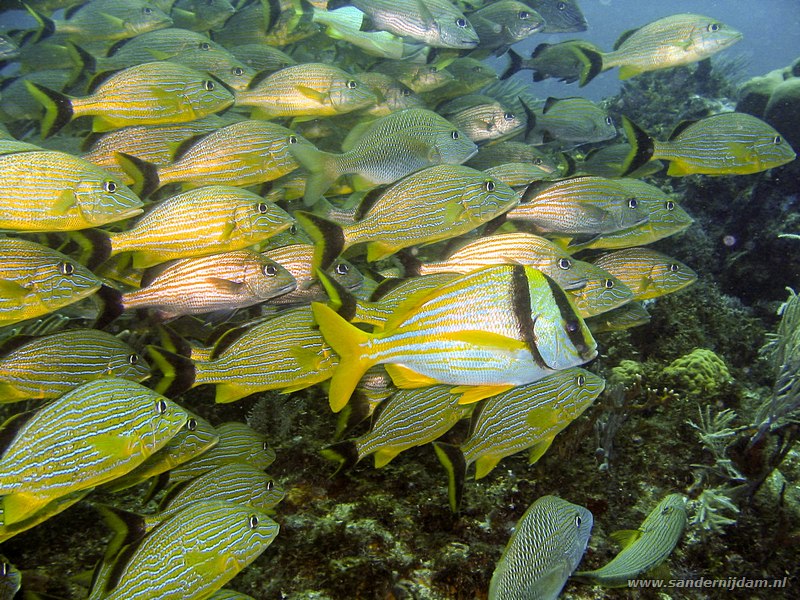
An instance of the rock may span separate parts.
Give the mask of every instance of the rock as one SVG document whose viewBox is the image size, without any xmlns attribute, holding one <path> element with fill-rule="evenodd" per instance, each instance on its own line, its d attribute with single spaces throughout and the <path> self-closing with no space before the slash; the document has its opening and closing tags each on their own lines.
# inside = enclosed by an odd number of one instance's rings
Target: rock
<svg viewBox="0 0 800 600">
<path fill-rule="evenodd" d="M 764 119 L 785 137 L 795 151 L 800 150 L 800 77 L 788 79 L 779 84 L 773 91 L 764 113 Z"/>
</svg>

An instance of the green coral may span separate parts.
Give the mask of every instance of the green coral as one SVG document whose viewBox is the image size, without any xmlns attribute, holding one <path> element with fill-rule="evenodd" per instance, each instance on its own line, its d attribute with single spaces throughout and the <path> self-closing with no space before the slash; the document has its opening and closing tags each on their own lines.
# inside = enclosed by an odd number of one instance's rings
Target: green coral
<svg viewBox="0 0 800 600">
<path fill-rule="evenodd" d="M 682 391 L 691 396 L 712 395 L 724 388 L 732 380 L 724 360 L 711 350 L 702 348 L 698 348 L 674 361 L 664 369 L 663 374 L 664 378 Z"/>
<path fill-rule="evenodd" d="M 609 387 L 616 385 L 621 385 L 625 388 L 629 388 L 634 383 L 641 380 L 644 374 L 644 369 L 642 364 L 633 360 L 625 359 L 620 361 L 619 365 L 611 369 L 611 374 L 608 379 Z"/>
</svg>

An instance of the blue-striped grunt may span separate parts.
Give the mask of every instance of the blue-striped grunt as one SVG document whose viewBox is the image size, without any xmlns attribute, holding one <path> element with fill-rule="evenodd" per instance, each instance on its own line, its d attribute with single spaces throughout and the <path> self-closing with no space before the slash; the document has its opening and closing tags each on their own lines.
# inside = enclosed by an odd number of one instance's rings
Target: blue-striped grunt
<svg viewBox="0 0 800 600">
<path fill-rule="evenodd" d="M 629 248 L 602 255 L 594 260 L 593 264 L 607 271 L 620 280 L 633 292 L 635 300 L 646 300 L 677 291 L 693 283 L 697 278 L 697 274 L 686 265 L 670 257 L 649 248 Z"/>
</svg>

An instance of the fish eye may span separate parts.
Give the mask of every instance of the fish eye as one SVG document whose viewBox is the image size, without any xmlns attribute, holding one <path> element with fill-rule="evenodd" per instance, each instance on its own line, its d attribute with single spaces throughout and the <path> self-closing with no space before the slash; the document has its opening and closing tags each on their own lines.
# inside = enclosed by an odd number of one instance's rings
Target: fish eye
<svg viewBox="0 0 800 600">
<path fill-rule="evenodd" d="M 339 275 L 346 275 L 349 271 L 349 266 L 344 263 L 340 263 L 335 266 L 335 272 Z"/>
<path fill-rule="evenodd" d="M 675 263 L 671 263 L 668 268 L 670 272 L 678 272 L 680 268 L 678 264 Z"/>
<path fill-rule="evenodd" d="M 662 510 L 661 513 L 662 515 L 666 515 L 672 512 L 673 507 L 669 506 L 665 506 Z"/>
<path fill-rule="evenodd" d="M 536 158 L 532 161 L 535 166 L 539 166 L 543 164 L 543 159 L 541 158 Z"/>
<path fill-rule="evenodd" d="M 128 356 L 128 360 L 129 364 L 134 365 L 138 363 L 139 361 L 139 356 L 136 354 L 131 354 Z"/>
<path fill-rule="evenodd" d="M 349 80 L 346 84 L 349 89 L 353 89 L 357 88 L 357 82 L 353 80 Z"/>
<path fill-rule="evenodd" d="M 579 528 L 581 527 L 582 521 L 581 517 L 578 515 L 576 515 L 574 521 L 576 527 Z"/>
<path fill-rule="evenodd" d="M 263 271 L 266 276 L 271 277 L 272 277 L 276 275 L 278 271 L 276 266 L 272 264 L 267 264 L 266 266 L 265 264 Z"/>
<path fill-rule="evenodd" d="M 585 376 L 581 375 L 578 375 L 576 379 L 576 382 L 579 387 L 580 387 L 584 386 L 585 382 Z"/>
<path fill-rule="evenodd" d="M 270 491 L 274 488 L 274 484 L 272 480 L 268 480 L 266 483 L 266 490 L 269 491 Z"/>
<path fill-rule="evenodd" d="M 104 182 L 103 187 L 104 191 L 108 192 L 109 193 L 113 193 L 117 190 L 117 186 L 116 183 L 110 180 L 108 180 Z"/>
<path fill-rule="evenodd" d="M 406 97 L 411 95 L 413 91 L 408 88 L 405 87 L 400 90 L 401 95 Z"/>
<path fill-rule="evenodd" d="M 268 211 L 268 206 L 267 204 L 262 202 L 257 204 L 257 209 L 260 214 L 266 214 Z"/>
<path fill-rule="evenodd" d="M 567 270 L 571 268 L 572 264 L 572 263 L 569 259 L 565 258 L 560 258 L 558 261 L 558 267 L 564 270 Z"/>
<path fill-rule="evenodd" d="M 613 125 L 613 121 L 610 116 L 607 116 L 605 119 L 605 123 L 609 126 L 611 126 Z"/>
<path fill-rule="evenodd" d="M 466 28 L 467 26 L 467 20 L 464 18 L 457 18 L 455 22 L 456 25 L 460 28 Z"/>
<path fill-rule="evenodd" d="M 269 445 L 267 442 L 263 442 L 262 445 L 262 449 L 265 451 L 269 450 Z"/>
<path fill-rule="evenodd" d="M 249 518 L 248 522 L 249 526 L 251 529 L 255 529 L 258 525 L 259 522 L 257 517 L 255 515 L 251 515 Z"/>
<path fill-rule="evenodd" d="M 60 274 L 68 276 L 73 274 L 75 270 L 74 264 L 67 262 L 61 262 L 57 264 L 57 268 Z"/>
<path fill-rule="evenodd" d="M 213 81 L 209 80 L 204 81 L 204 86 L 205 90 L 209 91 L 213 91 L 215 89 L 215 85 Z"/>
<path fill-rule="evenodd" d="M 298 141 L 296 136 L 293 135 L 288 138 L 288 143 L 291 144 L 296 144 Z"/>
<path fill-rule="evenodd" d="M 720 30 L 721 27 L 719 23 L 712 23 L 708 25 L 707 30 L 707 31 L 711 32 L 715 32 Z"/>
<path fill-rule="evenodd" d="M 438 68 L 434 66 L 430 66 L 428 69 L 429 73 L 434 73 L 438 72 L 439 69 Z"/>
<path fill-rule="evenodd" d="M 632 209 L 633 209 L 637 208 L 638 204 L 638 202 L 636 198 L 629 198 L 628 201 L 628 207 Z"/>
<path fill-rule="evenodd" d="M 566 10 L 567 6 L 565 2 L 559 2 L 557 5 L 557 9 L 560 11 Z"/>
<path fill-rule="evenodd" d="M 162 399 L 161 399 L 157 401 L 156 406 L 158 414 L 162 414 L 162 415 L 166 413 L 168 407 L 166 401 Z"/>
<path fill-rule="evenodd" d="M 297 228 L 296 224 L 291 224 L 288 230 L 290 235 L 295 235 L 297 232 Z"/>
<path fill-rule="evenodd" d="M 486 180 L 485 183 L 484 187 L 487 192 L 491 192 L 495 190 L 495 186 L 496 187 L 494 182 L 490 180 Z"/>
<path fill-rule="evenodd" d="M 670 211 L 674 210 L 675 206 L 675 204 L 673 201 L 669 200 L 665 202 L 665 206 L 666 210 Z"/>
<path fill-rule="evenodd" d="M 453 140 L 456 140 L 460 138 L 459 132 L 454 130 L 454 131 L 451 132 L 451 136 Z"/>
<path fill-rule="evenodd" d="M 233 67 L 232 70 L 232 74 L 236 76 L 240 76 L 244 74 L 244 69 L 240 67 Z"/>
<path fill-rule="evenodd" d="M 148 15 L 152 14 L 153 11 L 151 7 L 143 7 L 142 11 L 144 15 Z"/>
<path fill-rule="evenodd" d="M 504 113 L 503 117 L 506 121 L 510 121 L 514 119 L 515 117 L 515 115 L 513 113 L 507 112 L 505 113 Z"/>
<path fill-rule="evenodd" d="M 773 138 L 773 142 L 776 146 L 777 145 L 781 144 L 782 140 L 781 136 L 775 136 L 774 140 Z"/>
<path fill-rule="evenodd" d="M 211 50 L 211 44 L 207 42 L 201 42 L 199 45 L 199 49 L 206 51 Z"/>
<path fill-rule="evenodd" d="M 520 11 L 518 14 L 518 18 L 521 20 L 526 20 L 530 19 L 530 13 L 526 11 Z"/>
<path fill-rule="evenodd" d="M 611 279 L 605 279 L 604 282 L 604 287 L 607 289 L 612 289 L 614 286 L 614 281 Z"/>
<path fill-rule="evenodd" d="M 190 431 L 195 431 L 197 428 L 198 423 L 197 423 L 196 419 L 190 417 L 187 421 L 187 429 Z"/>
<path fill-rule="evenodd" d="M 566 329 L 568 333 L 575 333 L 580 330 L 579 329 L 579 323 L 576 321 L 568 321 L 566 324 Z"/>
</svg>

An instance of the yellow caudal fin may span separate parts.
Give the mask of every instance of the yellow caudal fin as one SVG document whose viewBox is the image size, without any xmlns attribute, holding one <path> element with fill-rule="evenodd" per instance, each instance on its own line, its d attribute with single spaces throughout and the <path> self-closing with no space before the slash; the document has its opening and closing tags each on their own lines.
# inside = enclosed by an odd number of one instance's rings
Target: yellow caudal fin
<svg viewBox="0 0 800 600">
<path fill-rule="evenodd" d="M 2 502 L 3 510 L 2 519 L 5 527 L 24 520 L 32 516 L 49 502 L 50 498 L 42 498 L 29 493 L 21 492 L 9 494 L 4 496 Z"/>
<path fill-rule="evenodd" d="M 312 309 L 315 319 L 324 338 L 339 356 L 340 360 L 331 380 L 329 394 L 329 401 L 331 409 L 335 412 L 339 412 L 347 403 L 361 378 L 368 369 L 376 363 L 369 357 L 364 354 L 364 347 L 370 336 L 347 321 L 326 305 L 319 303 L 312 303 Z"/>
</svg>

